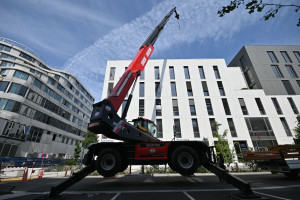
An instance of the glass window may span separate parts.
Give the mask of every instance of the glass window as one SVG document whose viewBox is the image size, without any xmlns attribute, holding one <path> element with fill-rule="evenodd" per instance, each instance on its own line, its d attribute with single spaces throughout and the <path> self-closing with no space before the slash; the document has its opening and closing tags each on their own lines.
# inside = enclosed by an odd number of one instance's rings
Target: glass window
<svg viewBox="0 0 300 200">
<path fill-rule="evenodd" d="M 243 98 L 240 98 L 238 99 L 241 107 L 241 109 L 243 113 L 243 115 L 248 115 L 248 111 L 247 108 L 245 104 L 245 102 Z"/>
<path fill-rule="evenodd" d="M 33 62 L 34 64 L 35 60 L 35 59 L 27 54 L 23 53 L 22 51 L 20 54 L 20 57 L 22 57 L 29 61 Z"/>
<path fill-rule="evenodd" d="M 287 98 L 292 109 L 294 113 L 295 114 L 299 114 L 299 112 L 292 98 L 290 97 Z"/>
<path fill-rule="evenodd" d="M 114 80 L 115 76 L 115 70 L 116 68 L 115 67 L 111 67 L 110 70 L 109 80 Z"/>
<path fill-rule="evenodd" d="M 299 63 L 300 63 L 300 55 L 299 51 L 295 51 L 293 52 Z"/>
<path fill-rule="evenodd" d="M 271 99 L 276 110 L 278 114 L 282 114 L 282 111 L 280 106 L 276 98 L 271 98 Z"/>
<path fill-rule="evenodd" d="M 227 118 L 228 123 L 232 138 L 233 137 L 237 137 L 237 134 L 234 123 L 232 118 Z"/>
<path fill-rule="evenodd" d="M 113 89 L 114 83 L 108 83 L 108 88 L 107 95 L 108 97 L 111 93 Z"/>
<path fill-rule="evenodd" d="M 140 72 L 140 80 L 144 80 L 145 78 L 145 70 L 141 71 Z"/>
<path fill-rule="evenodd" d="M 177 99 L 172 99 L 173 111 L 173 116 L 179 116 L 179 112 L 178 101 Z"/>
<path fill-rule="evenodd" d="M 1 70 L 0 71 L 0 75 L 7 75 L 8 71 L 9 71 L 11 70 L 3 69 Z"/>
<path fill-rule="evenodd" d="M 53 85 L 57 82 L 55 80 L 49 77 L 48 78 L 48 79 L 47 83 L 51 83 L 49 84 Z"/>
<path fill-rule="evenodd" d="M 286 90 L 289 95 L 295 95 L 296 94 L 291 84 L 288 80 L 282 80 L 282 82 Z"/>
<path fill-rule="evenodd" d="M 203 90 L 204 96 L 209 96 L 209 90 L 208 92 L 207 82 L 205 81 L 201 81 Z"/>
<path fill-rule="evenodd" d="M 145 96 L 144 91 L 144 82 L 140 82 L 140 88 L 139 93 L 139 97 L 144 97 Z"/>
<path fill-rule="evenodd" d="M 278 66 L 276 65 L 271 65 L 272 68 L 274 72 L 276 77 L 279 78 L 284 78 Z"/>
<path fill-rule="evenodd" d="M 174 80 L 172 79 L 175 79 L 175 76 L 174 67 L 172 66 L 169 67 L 170 79 Z"/>
<path fill-rule="evenodd" d="M 14 65 L 14 63 L 6 61 L 2 61 L 1 65 L 0 66 L 3 67 L 13 67 Z"/>
<path fill-rule="evenodd" d="M 298 76 L 291 65 L 287 65 L 285 66 L 290 75 L 291 78 L 298 78 Z"/>
<path fill-rule="evenodd" d="M 278 63 L 278 60 L 273 51 L 269 51 L 267 52 L 273 64 L 274 63 Z"/>
<path fill-rule="evenodd" d="M 27 73 L 16 70 L 13 76 L 24 80 L 27 80 L 29 75 Z"/>
<path fill-rule="evenodd" d="M 64 95 L 65 89 L 62 85 L 61 85 L 58 83 L 57 85 L 57 89 L 63 93 Z"/>
<path fill-rule="evenodd" d="M 155 69 L 155 80 L 159 80 L 160 78 L 159 67 L 157 66 L 153 69 Z"/>
<path fill-rule="evenodd" d="M 11 48 L 11 47 L 8 46 L 3 44 L 0 44 L 0 50 L 4 50 L 5 51 L 10 52 Z"/>
<path fill-rule="evenodd" d="M 228 102 L 227 103 L 227 99 L 223 98 L 222 101 L 224 109 L 226 115 L 231 115 L 231 113 Z"/>
<path fill-rule="evenodd" d="M 286 51 L 281 51 L 281 53 L 286 63 L 292 63 L 292 62 L 289 56 Z"/>
<path fill-rule="evenodd" d="M 1 54 L 1 58 L 12 60 L 13 60 L 17 59 L 13 56 L 3 53 Z"/>
<path fill-rule="evenodd" d="M 60 78 L 60 76 L 56 74 L 55 74 L 54 77 L 58 82 Z"/>
<path fill-rule="evenodd" d="M 162 112 L 161 99 L 156 99 L 156 116 L 162 116 Z"/>
<path fill-rule="evenodd" d="M 248 68 L 248 66 L 247 59 L 246 61 L 244 54 L 240 59 L 241 64 L 243 71 Z"/>
<path fill-rule="evenodd" d="M 141 99 L 139 101 L 139 116 L 144 116 L 144 101 L 145 100 Z"/>
<path fill-rule="evenodd" d="M 171 82 L 171 93 L 173 97 L 176 97 L 177 95 L 176 87 L 176 83 L 175 82 Z"/>
<path fill-rule="evenodd" d="M 205 99 L 206 106 L 208 114 L 209 115 L 214 115 L 212 106 L 211 101 L 210 99 Z"/>
<path fill-rule="evenodd" d="M 196 115 L 196 111 L 195 104 L 193 99 L 189 99 L 190 112 L 192 116 L 195 116 Z"/>
<path fill-rule="evenodd" d="M 161 97 L 161 91 L 160 82 L 155 82 L 155 93 L 156 97 Z"/>
<path fill-rule="evenodd" d="M 163 130 L 162 123 L 162 119 L 156 119 L 157 133 L 158 131 L 157 137 L 159 138 L 163 138 Z"/>
<path fill-rule="evenodd" d="M 216 79 L 220 79 L 221 78 L 219 72 L 218 67 L 217 66 L 213 66 L 213 68 Z"/>
<path fill-rule="evenodd" d="M 292 136 L 292 134 L 288 125 L 285 118 L 283 117 L 280 118 L 280 119 L 283 127 L 285 131 L 287 136 Z"/>
<path fill-rule="evenodd" d="M 261 114 L 264 115 L 266 114 L 264 108 L 260 99 L 261 98 L 255 98 L 256 103 Z"/>
<path fill-rule="evenodd" d="M 205 75 L 204 71 L 203 66 L 198 66 L 200 77 L 201 79 L 205 79 Z"/>
<path fill-rule="evenodd" d="M 200 138 L 200 134 L 198 124 L 197 119 L 192 119 L 192 123 L 194 135 L 194 138 Z"/>
<path fill-rule="evenodd" d="M 252 72 L 249 70 L 245 72 L 244 71 L 244 75 L 246 80 L 249 87 L 251 87 L 251 85 L 255 82 L 254 79 Z"/>
<path fill-rule="evenodd" d="M 0 91 L 6 92 L 5 91 L 9 83 L 8 81 L 0 81 Z"/>
<path fill-rule="evenodd" d="M 181 138 L 182 136 L 181 137 L 181 132 L 180 119 L 174 119 L 175 133 L 174 133 L 176 137 L 177 138 Z"/>
<path fill-rule="evenodd" d="M 210 124 L 213 137 L 216 137 L 216 134 L 218 134 L 217 130 L 218 132 L 217 127 L 217 123 L 214 118 L 209 118 L 209 120 Z"/>
<path fill-rule="evenodd" d="M 223 87 L 222 81 L 217 81 L 218 86 L 219 90 L 221 96 L 225 96 L 225 91 Z"/>
<path fill-rule="evenodd" d="M 21 96 L 25 96 L 26 90 L 27 92 L 27 87 L 21 85 L 16 83 L 12 83 L 10 87 L 8 92 L 11 93 L 13 93 Z"/>
<path fill-rule="evenodd" d="M 8 100 L 6 99 L 0 99 L 0 110 L 4 110 L 5 107 Z"/>
<path fill-rule="evenodd" d="M 184 69 L 185 79 L 190 79 L 190 76 L 188 66 L 184 66 Z"/>
<path fill-rule="evenodd" d="M 193 96 L 193 94 L 191 82 L 187 81 L 189 82 L 186 82 L 187 92 L 188 96 Z"/>
</svg>

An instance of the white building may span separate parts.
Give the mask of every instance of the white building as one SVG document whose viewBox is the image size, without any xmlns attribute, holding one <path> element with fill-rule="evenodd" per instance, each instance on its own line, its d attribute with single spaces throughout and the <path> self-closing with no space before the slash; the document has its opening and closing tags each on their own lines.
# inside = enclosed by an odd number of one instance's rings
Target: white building
<svg viewBox="0 0 300 200">
<path fill-rule="evenodd" d="M 236 67 L 227 67 L 224 59 L 166 59 L 164 60 L 149 60 L 145 69 L 137 83 L 127 117 L 127 121 L 139 117 L 145 117 L 157 123 L 159 135 L 161 140 L 172 140 L 174 136 L 173 125 L 176 124 L 176 140 L 208 140 L 211 146 L 218 139 L 212 135 L 214 129 L 213 122 L 216 121 L 221 124 L 219 131 L 221 133 L 228 129 L 227 139 L 231 148 L 234 148 L 234 143 L 238 142 L 235 148 L 239 151 L 244 150 L 249 147 L 257 149 L 264 149 L 269 146 L 279 144 L 292 144 L 294 134 L 292 130 L 296 125 L 296 114 L 290 104 L 288 99 L 291 98 L 297 108 L 300 108 L 300 95 L 275 95 L 267 96 L 263 89 L 249 89 L 242 72 L 240 68 Z M 108 61 L 106 71 L 103 89 L 102 98 L 106 98 L 113 87 L 118 81 L 131 61 L 127 60 L 119 60 L 115 61 Z M 122 111 L 122 107 L 118 113 L 121 117 Z M 280 109 L 282 114 L 278 114 Z"/>
</svg>

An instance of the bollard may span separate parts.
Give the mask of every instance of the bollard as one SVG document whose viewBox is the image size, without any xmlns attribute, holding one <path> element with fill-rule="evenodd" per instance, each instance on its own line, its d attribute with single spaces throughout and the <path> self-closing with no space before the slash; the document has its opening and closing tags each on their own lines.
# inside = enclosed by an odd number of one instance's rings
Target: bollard
<svg viewBox="0 0 300 200">
<path fill-rule="evenodd" d="M 27 167 L 24 171 L 23 178 L 22 177 L 22 182 L 27 182 L 28 180 L 27 181 L 28 173 L 28 169 Z"/>
<path fill-rule="evenodd" d="M 41 179 L 43 175 L 44 169 L 43 167 L 39 174 L 39 177 L 37 177 Z"/>
</svg>

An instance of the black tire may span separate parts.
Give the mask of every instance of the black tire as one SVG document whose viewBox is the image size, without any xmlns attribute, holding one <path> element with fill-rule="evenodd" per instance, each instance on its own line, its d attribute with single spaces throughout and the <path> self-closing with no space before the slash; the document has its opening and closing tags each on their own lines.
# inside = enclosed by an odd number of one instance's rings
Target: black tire
<svg viewBox="0 0 300 200">
<path fill-rule="evenodd" d="M 124 171 L 128 168 L 128 164 L 124 162 L 123 162 L 119 170 L 119 172 L 123 172 Z"/>
<path fill-rule="evenodd" d="M 98 173 L 104 177 L 111 177 L 118 173 L 120 171 L 120 167 L 122 163 L 121 157 L 119 152 L 115 149 L 111 148 L 105 148 L 107 149 L 103 149 L 98 155 L 96 162 L 96 166 L 95 166 Z"/>
<path fill-rule="evenodd" d="M 298 176 L 298 174 L 299 173 L 295 172 L 291 171 L 293 172 L 288 172 L 284 173 L 285 176 L 290 178 L 294 178 Z"/>
<path fill-rule="evenodd" d="M 177 172 L 184 176 L 190 176 L 194 174 L 197 170 L 200 165 L 199 162 L 199 157 L 194 149 L 190 147 L 186 146 L 183 146 L 176 148 L 171 155 L 171 165 L 174 169 Z"/>
</svg>

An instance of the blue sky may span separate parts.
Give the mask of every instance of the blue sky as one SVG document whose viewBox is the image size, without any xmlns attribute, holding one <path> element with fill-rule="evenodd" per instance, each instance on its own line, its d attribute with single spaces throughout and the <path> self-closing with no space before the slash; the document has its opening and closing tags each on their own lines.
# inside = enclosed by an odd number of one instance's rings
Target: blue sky
<svg viewBox="0 0 300 200">
<path fill-rule="evenodd" d="M 106 64 L 107 60 L 125 59 L 132 60 L 142 43 L 165 15 L 175 6 L 180 16 L 181 34 L 178 29 L 177 20 L 172 16 L 156 43 L 151 59 L 186 58 L 224 58 L 227 65 L 243 45 L 300 45 L 300 28 L 296 26 L 299 15 L 292 9 L 285 8 L 280 11 L 277 17 L 266 22 L 262 20 L 262 14 L 255 14 L 249 15 L 242 7 L 222 18 L 218 17 L 217 10 L 230 1 L 225 0 L 89 0 L 1 0 L 0 13 L 0 36 L 14 40 L 28 46 L 44 59 L 50 67 L 64 70 L 74 74 L 92 94 L 97 101 L 101 100 L 102 88 Z M 295 2 L 299 4 L 299 0 L 292 0 L 288 2 Z"/>
</svg>

